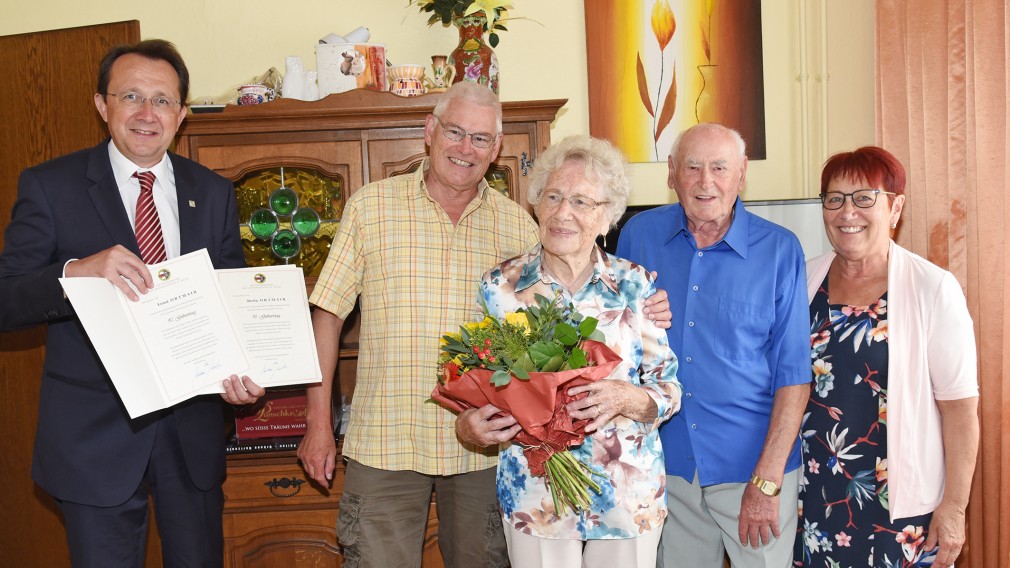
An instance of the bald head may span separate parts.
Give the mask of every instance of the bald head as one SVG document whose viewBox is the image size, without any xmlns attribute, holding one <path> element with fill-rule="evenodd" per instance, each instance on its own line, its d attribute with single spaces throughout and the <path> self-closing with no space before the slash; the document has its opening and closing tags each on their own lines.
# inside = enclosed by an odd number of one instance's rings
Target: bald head
<svg viewBox="0 0 1010 568">
<path fill-rule="evenodd" d="M 707 246 L 721 239 L 731 224 L 736 200 L 744 188 L 747 161 L 744 141 L 736 131 L 715 123 L 703 123 L 684 131 L 676 140 L 670 155 L 668 183 L 675 191 L 687 217 L 689 228 L 701 246 Z"/>
</svg>

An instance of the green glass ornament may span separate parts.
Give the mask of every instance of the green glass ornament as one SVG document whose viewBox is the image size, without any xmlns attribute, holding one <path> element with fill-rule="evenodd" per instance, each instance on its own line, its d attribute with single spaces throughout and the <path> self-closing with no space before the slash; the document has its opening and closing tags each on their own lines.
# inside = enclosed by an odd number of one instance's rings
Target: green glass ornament
<svg viewBox="0 0 1010 568">
<path fill-rule="evenodd" d="M 273 237 L 271 243 L 272 250 L 276 256 L 285 259 L 290 259 L 299 253 L 300 249 L 300 238 L 294 232 L 289 229 L 280 229 Z"/>
<path fill-rule="evenodd" d="M 296 193 L 288 187 L 281 187 L 273 192 L 269 199 L 270 208 L 278 215 L 282 217 L 290 216 L 297 208 L 298 204 L 298 198 Z"/>
<path fill-rule="evenodd" d="M 279 227 L 279 222 L 275 213 L 268 209 L 258 209 L 250 216 L 249 225 L 251 231 L 256 238 L 269 238 L 274 235 Z"/>
<path fill-rule="evenodd" d="M 313 236 L 318 230 L 320 226 L 320 218 L 317 212 L 311 208 L 300 208 L 292 215 L 291 224 L 297 235 L 303 238 L 307 238 Z"/>
</svg>

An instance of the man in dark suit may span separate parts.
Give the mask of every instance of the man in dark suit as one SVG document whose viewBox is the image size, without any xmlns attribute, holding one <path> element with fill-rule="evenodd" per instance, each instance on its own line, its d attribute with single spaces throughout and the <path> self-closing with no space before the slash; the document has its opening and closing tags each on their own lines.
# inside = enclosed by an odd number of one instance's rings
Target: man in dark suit
<svg viewBox="0 0 1010 568">
<path fill-rule="evenodd" d="M 200 396 L 161 411 L 131 420 L 60 285 L 58 277 L 105 277 L 133 301 L 140 298 L 127 281 L 143 295 L 154 285 L 147 265 L 206 247 L 216 268 L 244 267 L 232 184 L 197 163 L 166 152 L 186 114 L 188 70 L 171 42 L 148 40 L 111 49 L 100 63 L 95 104 L 112 137 L 98 145 L 24 170 L 0 260 L 0 330 L 49 324 L 32 470 L 34 480 L 55 498 L 63 514 L 73 563 L 79 567 L 142 567 L 144 562 L 149 493 L 153 496 L 166 566 L 219 566 L 223 560 L 222 516 L 225 466 L 222 402 L 215 397 Z M 255 401 L 264 391 L 247 377 L 225 379 L 223 400 L 236 405 Z M 134 222 L 142 236 L 141 224 L 153 223 L 155 228 L 137 241 Z"/>
</svg>

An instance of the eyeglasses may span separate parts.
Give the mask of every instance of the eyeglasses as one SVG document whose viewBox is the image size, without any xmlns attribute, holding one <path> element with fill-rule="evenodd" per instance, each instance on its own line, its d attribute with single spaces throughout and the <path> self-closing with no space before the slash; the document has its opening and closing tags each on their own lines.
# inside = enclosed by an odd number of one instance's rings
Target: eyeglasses
<svg viewBox="0 0 1010 568">
<path fill-rule="evenodd" d="M 567 201 L 573 210 L 578 213 L 586 213 L 593 210 L 602 205 L 610 203 L 607 201 L 596 201 L 590 198 L 580 195 L 575 195 L 566 197 L 559 192 L 551 190 L 543 193 L 540 197 L 540 201 L 543 205 L 552 210 L 560 206 L 562 202 Z"/>
<path fill-rule="evenodd" d="M 120 103 L 131 109 L 138 110 L 143 107 L 144 103 L 149 101 L 156 112 L 168 112 L 178 110 L 181 106 L 181 101 L 162 96 L 157 96 L 148 98 L 133 92 L 127 92 L 125 93 L 106 93 L 106 95 L 112 96 L 119 100 Z"/>
<path fill-rule="evenodd" d="M 833 192 L 825 192 L 820 195 L 823 208 L 829 210 L 836 210 L 844 207 L 845 198 L 849 197 L 854 205 L 859 208 L 869 208 L 874 206 L 876 202 L 878 194 L 882 194 L 896 195 L 892 192 L 889 192 L 877 189 L 861 189 L 851 193 Z"/>
<path fill-rule="evenodd" d="M 457 142 L 468 136 L 471 138 L 471 144 L 475 147 L 484 149 L 490 148 L 497 138 L 497 135 L 493 135 L 486 133 L 468 133 L 463 129 L 455 125 L 443 123 L 439 117 L 433 115 L 436 120 L 441 125 L 443 135 L 451 141 Z"/>
</svg>

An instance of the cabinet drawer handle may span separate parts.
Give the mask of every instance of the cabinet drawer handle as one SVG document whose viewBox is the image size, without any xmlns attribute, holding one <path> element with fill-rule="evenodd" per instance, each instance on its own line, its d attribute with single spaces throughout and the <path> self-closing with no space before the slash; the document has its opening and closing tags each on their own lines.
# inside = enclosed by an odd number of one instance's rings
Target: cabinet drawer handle
<svg viewBox="0 0 1010 568">
<path fill-rule="evenodd" d="M 528 155 L 526 152 L 522 152 L 520 162 L 522 173 L 524 177 L 528 175 L 528 169 L 534 166 L 534 160 L 528 159 Z"/>
<path fill-rule="evenodd" d="M 271 494 L 276 497 L 283 498 L 290 497 L 296 495 L 300 492 L 301 485 L 305 483 L 305 480 L 295 477 L 289 478 L 275 478 L 263 484 L 269 488 Z"/>
</svg>

